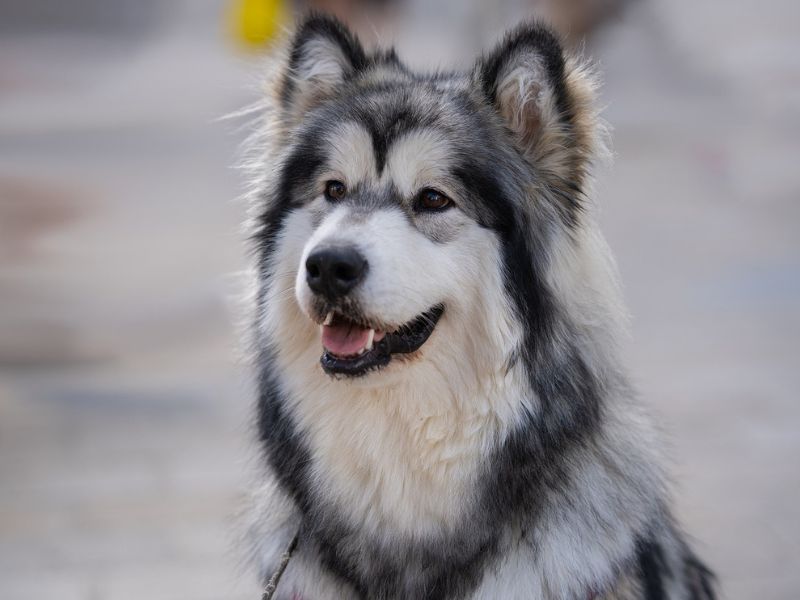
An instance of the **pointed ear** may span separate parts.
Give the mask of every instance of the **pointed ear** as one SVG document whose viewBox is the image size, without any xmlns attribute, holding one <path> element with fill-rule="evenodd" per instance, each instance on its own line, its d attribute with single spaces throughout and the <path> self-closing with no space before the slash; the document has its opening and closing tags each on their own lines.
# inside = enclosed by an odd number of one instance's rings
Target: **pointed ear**
<svg viewBox="0 0 800 600">
<path fill-rule="evenodd" d="M 580 189 L 593 153 L 596 128 L 592 82 L 574 62 L 566 59 L 558 39 L 544 26 L 533 24 L 523 26 L 509 33 L 493 51 L 479 59 L 475 72 L 477 82 L 510 131 L 519 150 L 541 174 L 559 187 Z"/>
<path fill-rule="evenodd" d="M 323 101 L 334 96 L 342 83 L 367 65 L 367 57 L 363 48 L 355 36 L 340 22 L 332 17 L 317 15 L 312 15 L 298 27 L 292 41 L 279 94 L 282 107 L 290 118 L 296 119 Z"/>
</svg>

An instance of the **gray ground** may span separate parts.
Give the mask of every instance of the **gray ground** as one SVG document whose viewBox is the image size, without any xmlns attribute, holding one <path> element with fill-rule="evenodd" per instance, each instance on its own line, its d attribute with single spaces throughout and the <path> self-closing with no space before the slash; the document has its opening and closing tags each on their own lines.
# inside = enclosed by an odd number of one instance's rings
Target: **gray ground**
<svg viewBox="0 0 800 600">
<path fill-rule="evenodd" d="M 208 1 L 170 4 L 157 19 L 138 19 L 135 33 L 93 23 L 59 28 L 57 13 L 39 33 L 24 30 L 27 15 L 17 10 L 18 28 L 4 24 L 0 43 L 0 598 L 11 600 L 51 598 L 88 600 L 257 598 L 257 587 L 249 574 L 241 575 L 231 550 L 230 521 L 246 483 L 251 454 L 247 423 L 251 387 L 236 358 L 230 307 L 243 257 L 239 232 L 238 174 L 230 169 L 241 134 L 212 119 L 249 101 L 254 70 L 221 36 L 218 6 Z M 800 10 L 794 1 L 705 3 L 664 0 L 638 6 L 589 47 L 606 77 L 603 99 L 614 130 L 616 162 L 599 184 L 605 230 L 617 252 L 634 320 L 629 353 L 638 388 L 658 415 L 672 442 L 680 512 L 700 551 L 719 573 L 727 599 L 792 599 L 800 597 L 800 408 L 797 402 L 800 320 L 800 168 Z"/>
</svg>

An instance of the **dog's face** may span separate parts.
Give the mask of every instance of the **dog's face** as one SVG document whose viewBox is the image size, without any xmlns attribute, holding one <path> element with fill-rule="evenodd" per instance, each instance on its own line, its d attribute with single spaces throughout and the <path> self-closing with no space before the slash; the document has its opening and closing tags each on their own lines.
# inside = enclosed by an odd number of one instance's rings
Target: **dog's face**
<svg viewBox="0 0 800 600">
<path fill-rule="evenodd" d="M 410 73 L 391 53 L 367 54 L 349 32 L 332 20 L 310 20 L 296 35 L 279 93 L 280 161 L 265 195 L 270 199 L 262 216 L 265 285 L 271 288 L 269 319 L 295 322 L 275 328 L 273 344 L 295 347 L 306 358 L 314 348 L 325 373 L 378 385 L 385 384 L 388 371 L 404 372 L 420 364 L 434 365 L 445 357 L 497 369 L 513 361 L 523 330 L 517 291 L 532 282 L 516 282 L 530 275 L 531 244 L 543 244 L 574 225 L 579 208 L 571 195 L 583 176 L 579 130 L 565 125 L 574 101 L 567 96 L 567 76 L 560 50 L 551 38 L 539 31 L 507 40 L 494 53 L 479 60 L 472 73 L 423 76 Z M 289 278 L 294 282 L 293 298 L 285 288 Z M 540 248 L 539 262 L 544 266 L 546 249 Z"/>
<path fill-rule="evenodd" d="M 360 377 L 386 365 L 408 365 L 412 359 L 424 360 L 428 343 L 439 325 L 460 320 L 459 327 L 469 327 L 464 318 L 473 315 L 473 305 L 480 304 L 488 286 L 503 285 L 498 272 L 498 243 L 495 234 L 481 223 L 487 216 L 480 195 L 461 174 L 479 124 L 459 114 L 452 92 L 434 83 L 408 85 L 409 93 L 402 98 L 391 92 L 368 90 L 356 92 L 309 119 L 303 132 L 313 132 L 322 161 L 319 169 L 302 183 L 307 195 L 302 208 L 313 227 L 297 261 L 296 300 L 307 317 L 320 325 L 321 366 L 328 373 Z"/>
</svg>

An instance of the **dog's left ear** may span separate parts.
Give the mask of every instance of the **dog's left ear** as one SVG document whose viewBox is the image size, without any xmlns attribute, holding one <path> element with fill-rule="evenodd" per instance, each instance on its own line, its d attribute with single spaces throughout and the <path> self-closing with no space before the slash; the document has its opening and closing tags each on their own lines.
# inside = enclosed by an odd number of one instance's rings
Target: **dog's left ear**
<svg viewBox="0 0 800 600">
<path fill-rule="evenodd" d="M 544 26 L 533 24 L 523 26 L 509 33 L 493 51 L 479 59 L 474 74 L 476 81 L 507 126 L 519 151 L 546 178 L 559 187 L 581 188 L 593 152 L 597 126 L 595 118 L 592 82 L 574 61 L 567 59 L 556 36 Z"/>
</svg>

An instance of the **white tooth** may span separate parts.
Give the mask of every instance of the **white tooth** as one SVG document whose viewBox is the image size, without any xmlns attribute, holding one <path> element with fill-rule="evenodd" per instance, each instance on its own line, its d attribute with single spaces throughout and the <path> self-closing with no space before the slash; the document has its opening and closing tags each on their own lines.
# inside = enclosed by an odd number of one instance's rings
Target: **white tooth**
<svg viewBox="0 0 800 600">
<path fill-rule="evenodd" d="M 373 346 L 373 342 L 375 333 L 375 329 L 370 329 L 368 335 L 367 342 L 365 346 L 365 350 L 367 351 L 372 350 Z"/>
<path fill-rule="evenodd" d="M 333 318 L 333 313 L 332 311 L 327 314 L 327 315 L 323 323 L 326 326 L 331 325 Z"/>
</svg>

